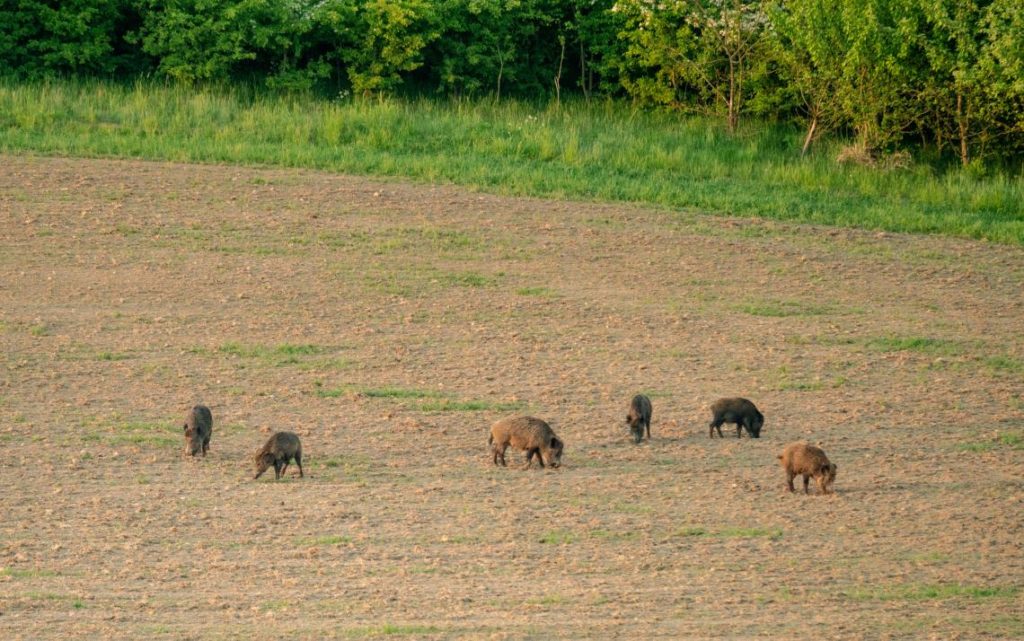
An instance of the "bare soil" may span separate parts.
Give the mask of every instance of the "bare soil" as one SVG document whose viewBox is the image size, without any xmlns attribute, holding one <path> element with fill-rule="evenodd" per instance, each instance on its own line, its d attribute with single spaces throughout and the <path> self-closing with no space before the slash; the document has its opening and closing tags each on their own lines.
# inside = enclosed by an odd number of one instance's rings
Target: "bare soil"
<svg viewBox="0 0 1024 641">
<path fill-rule="evenodd" d="M 612 205 L 497 197 L 467 190 L 292 170 L 7 156 L 0 159 L 0 501 L 0 629 L 6 639 L 650 638 L 1005 639 L 1024 637 L 1024 249 L 963 240 L 831 229 Z M 563 468 L 523 471 L 520 452 L 508 469 L 492 466 L 486 435 L 493 420 L 519 412 L 542 417 L 567 444 Z M 839 468 L 833 496 L 789 494 L 775 454 L 799 438 L 820 444 Z M 252 480 L 252 456 L 272 430 L 292 430 L 302 437 L 306 478 Z M 750 397 L 767 417 L 761 439 L 708 438 L 709 403 L 722 396 Z M 183 458 L 185 411 L 199 401 L 214 410 L 213 438 L 207 459 Z M 654 405 L 651 441 L 633 445 L 624 416 L 636 392 L 648 393 Z"/>
</svg>

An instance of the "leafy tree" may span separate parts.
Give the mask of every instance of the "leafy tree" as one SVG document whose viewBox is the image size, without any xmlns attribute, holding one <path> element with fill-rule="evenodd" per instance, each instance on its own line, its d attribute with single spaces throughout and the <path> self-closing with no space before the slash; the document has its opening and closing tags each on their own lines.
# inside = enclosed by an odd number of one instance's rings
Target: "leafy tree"
<svg viewBox="0 0 1024 641">
<path fill-rule="evenodd" d="M 255 33 L 262 2 L 254 0 L 142 0 L 144 20 L 143 27 L 133 38 L 147 52 L 159 59 L 158 71 L 173 78 L 187 82 L 228 78 L 240 61 L 256 59 L 253 40 L 260 37 Z"/>
<path fill-rule="evenodd" d="M 325 0 L 318 5 L 316 20 L 330 32 L 334 39 L 334 57 L 343 64 L 354 92 L 366 96 L 390 92 L 397 88 L 403 80 L 403 75 L 420 67 L 423 63 L 423 49 L 438 36 L 437 23 L 438 19 L 434 4 L 425 0 Z"/>
<path fill-rule="evenodd" d="M 0 68 L 10 74 L 33 77 L 75 73 L 88 74 L 110 74 L 117 70 L 119 61 L 115 54 L 115 47 L 121 35 L 119 29 L 130 10 L 124 0 L 7 0 L 0 5 Z"/>
<path fill-rule="evenodd" d="M 439 11 L 444 15 L 443 37 L 439 39 L 432 55 L 433 72 L 440 89 L 453 94 L 476 94 L 490 91 L 498 100 L 511 84 L 515 93 L 542 93 L 556 73 L 557 55 L 557 29 L 563 8 L 558 0 L 444 0 Z"/>
<path fill-rule="evenodd" d="M 684 105 L 694 93 L 701 103 L 724 107 L 730 132 L 736 129 L 745 98 L 744 90 L 752 56 L 761 40 L 768 21 L 761 1 L 754 0 L 625 0 L 616 6 L 628 16 L 627 28 L 622 34 L 629 43 L 626 55 L 633 67 L 642 70 L 640 75 L 629 74 L 622 80 L 627 91 L 635 97 L 661 104 Z"/>
</svg>

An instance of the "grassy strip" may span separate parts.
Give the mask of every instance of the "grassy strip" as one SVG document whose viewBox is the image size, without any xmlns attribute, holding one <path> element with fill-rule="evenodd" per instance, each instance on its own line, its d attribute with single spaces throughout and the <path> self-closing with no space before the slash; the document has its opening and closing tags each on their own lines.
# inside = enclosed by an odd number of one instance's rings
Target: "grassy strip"
<svg viewBox="0 0 1024 641">
<path fill-rule="evenodd" d="M 955 598 L 977 599 L 1014 597 L 1019 591 L 1018 587 L 1008 586 L 974 586 L 952 583 L 948 584 L 921 585 L 913 584 L 878 587 L 863 587 L 844 591 L 843 594 L 855 600 L 877 600 L 881 601 L 946 599 Z"/>
<path fill-rule="evenodd" d="M 329 101 L 307 96 L 276 96 L 239 89 L 190 88 L 142 82 L 129 86 L 93 81 L 57 81 L 34 83 L 0 82 L 0 151 L 86 156 L 129 157 L 194 162 L 218 162 L 316 168 L 360 174 L 400 176 L 433 182 L 453 182 L 500 193 L 642 203 L 684 209 L 896 231 L 942 233 L 1024 245 L 1024 178 L 1000 175 L 978 179 L 960 171 L 938 174 L 928 165 L 890 171 L 838 165 L 833 160 L 840 144 L 824 145 L 806 159 L 798 155 L 800 133 L 791 127 L 750 125 L 738 136 L 727 135 L 718 124 L 700 118 L 634 111 L 619 103 L 573 103 L 543 108 L 517 102 Z"/>
</svg>

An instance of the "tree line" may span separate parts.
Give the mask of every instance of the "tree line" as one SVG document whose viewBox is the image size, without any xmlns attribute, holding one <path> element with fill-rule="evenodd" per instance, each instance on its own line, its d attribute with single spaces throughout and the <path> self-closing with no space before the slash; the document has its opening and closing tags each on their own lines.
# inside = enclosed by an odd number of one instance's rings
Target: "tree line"
<svg viewBox="0 0 1024 641">
<path fill-rule="evenodd" d="M 826 132 L 840 132 L 856 141 L 850 148 L 867 160 L 908 146 L 959 159 L 965 166 L 989 158 L 1012 159 L 1024 155 L 1024 2 L 1013 0 L 0 0 L 0 72 L 19 78 L 94 76 L 119 78 L 162 77 L 188 83 L 249 81 L 276 90 L 328 92 L 364 96 L 405 93 L 451 96 L 561 100 L 568 95 L 624 99 L 645 105 L 712 114 L 733 131 L 747 118 L 800 122 L 806 129 L 804 152 Z"/>
</svg>

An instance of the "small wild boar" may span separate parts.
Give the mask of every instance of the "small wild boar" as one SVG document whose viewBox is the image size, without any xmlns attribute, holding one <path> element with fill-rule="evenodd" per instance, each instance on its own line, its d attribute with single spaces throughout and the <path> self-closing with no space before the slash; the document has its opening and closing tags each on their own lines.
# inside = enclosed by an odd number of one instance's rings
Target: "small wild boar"
<svg viewBox="0 0 1024 641">
<path fill-rule="evenodd" d="M 213 423 L 212 414 L 209 408 L 203 405 L 195 405 L 188 413 L 183 427 L 185 439 L 185 446 L 184 451 L 186 455 L 195 456 L 200 452 L 205 457 L 209 449 L 209 445 L 212 434 L 212 427 Z"/>
<path fill-rule="evenodd" d="M 652 414 L 652 407 L 650 399 L 644 395 L 639 394 L 634 396 L 631 402 L 629 411 L 626 417 L 626 421 L 629 426 L 634 438 L 635 443 L 640 443 L 644 435 L 645 428 L 648 441 L 650 438 L 650 425 Z"/>
<path fill-rule="evenodd" d="M 506 466 L 505 451 L 510 445 L 516 449 L 526 451 L 526 468 L 532 467 L 532 456 L 536 455 L 542 469 L 546 463 L 553 468 L 557 468 L 560 464 L 564 446 L 563 442 L 557 438 L 547 423 L 534 417 L 521 416 L 499 420 L 492 425 L 489 440 L 492 451 L 494 464 L 498 465 L 499 458 L 502 466 Z"/>
<path fill-rule="evenodd" d="M 726 423 L 736 424 L 737 438 L 741 437 L 743 427 L 754 438 L 759 438 L 764 422 L 764 417 L 752 402 L 744 398 L 723 398 L 714 402 L 710 407 L 713 414 L 713 419 L 709 425 L 709 437 L 713 438 L 716 428 L 720 437 L 722 437 L 721 424 Z"/>
<path fill-rule="evenodd" d="M 298 436 L 290 432 L 277 432 L 272 435 L 260 450 L 254 456 L 255 472 L 254 480 L 259 478 L 269 467 L 273 466 L 275 473 L 275 480 L 284 475 L 290 460 L 294 460 L 299 469 L 300 478 L 304 477 L 302 466 L 302 448 Z"/>
<path fill-rule="evenodd" d="M 822 494 L 828 494 L 836 476 L 837 466 L 830 462 L 823 450 L 806 442 L 801 441 L 787 444 L 782 453 L 777 456 L 786 472 L 789 492 L 795 492 L 793 481 L 796 475 L 802 475 L 805 494 L 809 494 L 808 484 L 811 477 L 815 478 Z"/>
</svg>

